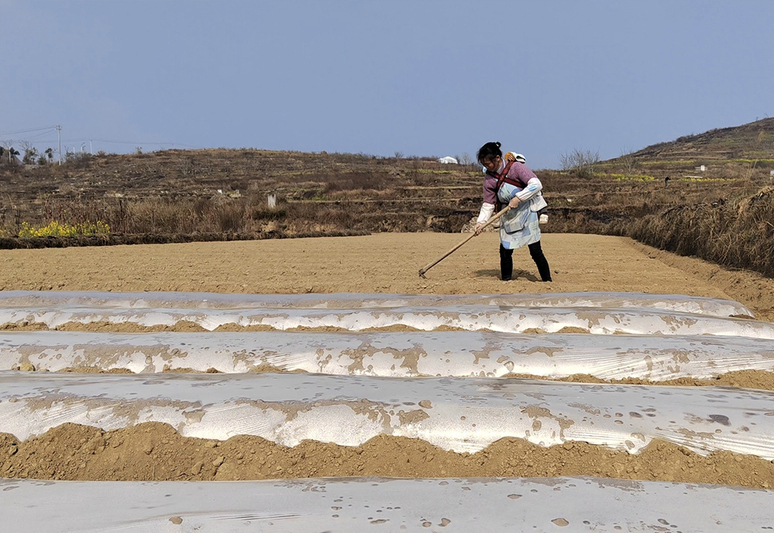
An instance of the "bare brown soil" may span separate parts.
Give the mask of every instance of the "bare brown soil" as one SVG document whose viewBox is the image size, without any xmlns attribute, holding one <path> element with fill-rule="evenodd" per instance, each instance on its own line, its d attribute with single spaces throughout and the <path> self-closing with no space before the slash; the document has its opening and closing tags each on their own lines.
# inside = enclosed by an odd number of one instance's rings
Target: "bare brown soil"
<svg viewBox="0 0 774 533">
<path fill-rule="evenodd" d="M 542 448 L 521 439 L 505 438 L 474 454 L 448 452 L 418 439 L 379 436 L 358 447 L 347 447 L 307 440 L 292 448 L 277 445 L 258 437 L 238 436 L 224 442 L 182 437 L 169 425 L 156 423 L 145 423 L 134 427 L 107 432 L 87 426 L 65 424 L 40 436 L 21 443 L 12 437 L 0 434 L 0 474 L 6 477 L 76 480 L 233 480 L 352 476 L 424 477 L 507 477 L 588 476 L 716 484 L 768 488 L 774 484 L 774 463 L 755 457 L 720 451 L 705 458 L 668 442 L 654 441 L 637 456 L 579 442 L 569 442 L 559 446 Z"/>
<path fill-rule="evenodd" d="M 443 294 L 474 293 L 616 291 L 680 294 L 735 299 L 745 304 L 761 319 L 774 321 L 774 281 L 746 271 L 729 271 L 702 261 L 661 252 L 626 238 L 573 234 L 546 234 L 542 242 L 555 282 L 540 283 L 526 249 L 514 253 L 516 280 L 500 282 L 496 234 L 486 234 L 473 240 L 420 278 L 417 272 L 463 239 L 462 234 L 401 234 L 387 233 L 358 237 L 224 242 L 0 251 L 0 290 L 178 291 L 250 293 L 296 293 L 369 292 Z M 412 477 L 589 475 L 633 479 L 712 483 L 768 488 L 774 485 L 774 465 L 768 460 L 722 452 L 703 457 L 665 442 L 654 442 L 638 456 L 577 442 L 543 449 L 517 439 L 502 439 L 477 454 L 449 453 L 418 440 L 380 436 L 357 448 L 310 442 L 288 449 L 254 437 L 237 437 L 221 442 L 180 437 L 169 425 L 147 424 L 109 432 L 68 423 L 23 443 L 9 435 L 0 435 L 0 476 L 51 479 L 110 479 L 221 480 L 319 476 L 351 476 L 374 475 Z M 721 377 L 715 384 L 771 389 L 772 375 L 764 372 L 740 372 Z M 707 385 L 713 381 L 681 380 L 680 385 Z M 573 376 L 574 381 L 594 381 L 586 376 Z"/>
</svg>

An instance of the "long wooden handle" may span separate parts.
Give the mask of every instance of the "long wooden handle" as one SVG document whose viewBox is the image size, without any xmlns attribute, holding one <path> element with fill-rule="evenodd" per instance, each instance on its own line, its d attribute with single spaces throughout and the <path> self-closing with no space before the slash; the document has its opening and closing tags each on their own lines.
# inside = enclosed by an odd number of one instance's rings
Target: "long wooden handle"
<svg viewBox="0 0 774 533">
<path fill-rule="evenodd" d="M 443 255 L 433 262 L 424 267 L 419 270 L 419 276 L 424 278 L 424 274 L 431 268 L 440 262 L 477 235 L 475 232 L 456 245 Z M 489 226 L 497 220 L 511 208 L 507 205 L 506 207 L 494 215 L 487 223 L 482 226 L 481 230 Z"/>
</svg>

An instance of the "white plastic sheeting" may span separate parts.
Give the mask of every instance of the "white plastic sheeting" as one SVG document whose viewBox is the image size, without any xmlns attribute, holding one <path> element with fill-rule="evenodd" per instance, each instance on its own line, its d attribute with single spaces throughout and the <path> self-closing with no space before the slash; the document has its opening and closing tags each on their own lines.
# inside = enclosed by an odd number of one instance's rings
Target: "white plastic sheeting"
<svg viewBox="0 0 774 533">
<path fill-rule="evenodd" d="M 149 421 L 168 423 L 185 436 L 223 440 L 236 435 L 255 435 L 285 446 L 295 446 L 305 438 L 355 447 L 380 434 L 421 439 L 444 449 L 459 452 L 476 452 L 502 437 L 522 438 L 544 447 L 570 441 L 581 441 L 636 453 L 657 437 L 702 453 L 724 450 L 774 459 L 774 392 L 712 387 L 651 387 L 562 383 L 525 379 L 386 378 L 295 374 L 185 375 L 78 375 L 5 372 L 0 377 L 0 430 L 24 440 L 67 422 L 89 425 L 109 430 Z"/>
<path fill-rule="evenodd" d="M 63 532 L 191 532 L 208 533 L 253 532 L 296 533 L 386 531 L 468 532 L 477 531 L 667 532 L 696 533 L 768 531 L 774 529 L 774 492 L 706 485 L 566 477 L 547 479 L 426 479 L 406 480 L 371 478 L 349 479 L 319 479 L 247 482 L 57 482 L 25 480 L 0 480 L 0 506 L 3 510 L 2 528 L 16 533 Z"/>
<path fill-rule="evenodd" d="M 180 323 L 194 324 L 208 331 L 224 327 L 254 327 L 284 330 L 299 328 L 334 328 L 350 331 L 403 327 L 426 331 L 448 328 L 472 331 L 483 330 L 518 333 L 537 331 L 551 333 L 563 332 L 567 329 L 595 334 L 686 335 L 724 335 L 774 339 L 774 324 L 761 321 L 652 310 L 592 308 L 553 308 L 497 307 L 482 305 L 463 305 L 442 307 L 410 307 L 367 309 L 308 309 L 304 308 L 274 309 L 115 309 L 63 306 L 56 307 L 20 308 L 0 308 L 0 325 L 41 325 L 53 330 L 68 323 L 130 325 L 148 328 L 159 327 L 172 327 Z"/>
<path fill-rule="evenodd" d="M 695 336 L 592 335 L 576 334 L 527 335 L 487 332 L 463 332 L 298 333 L 286 332 L 243 332 L 189 333 L 173 332 L 130 334 L 44 331 L 40 332 L 0 332 L 0 370 L 10 370 L 28 363 L 41 372 L 87 367 L 103 371 L 126 369 L 140 374 L 188 369 L 202 372 L 212 369 L 227 373 L 240 373 L 258 370 L 297 371 L 343 375 L 366 375 L 392 377 L 497 377 L 509 374 L 525 374 L 543 377 L 556 378 L 582 373 L 605 379 L 636 378 L 662 380 L 684 377 L 707 378 L 738 370 L 774 371 L 774 343 L 766 339 L 699 335 Z"/>
<path fill-rule="evenodd" d="M 753 314 L 738 302 L 673 295 L 586 293 L 531 295 L 229 295 L 186 293 L 75 293 L 0 291 L 0 324 L 57 327 L 69 322 L 172 326 L 184 320 L 211 331 L 220 327 L 247 326 L 285 330 L 296 328 L 340 328 L 342 332 L 93 333 L 46 331 L 0 331 L 0 430 L 23 440 L 69 422 L 115 430 L 151 420 L 170 424 L 183 435 L 223 440 L 236 435 L 255 435 L 291 447 L 306 439 L 354 446 L 381 434 L 417 438 L 449 450 L 472 453 L 503 437 L 517 437 L 545 447 L 574 440 L 637 453 L 656 437 L 704 454 L 724 450 L 774 460 L 774 393 L 733 388 L 574 384 L 496 377 L 513 372 L 554 378 L 582 372 L 606 379 L 708 377 L 735 370 L 772 370 L 774 324 L 745 319 Z M 271 531 L 284 532 L 437 531 L 619 531 L 732 532 L 771 530 L 774 492 L 695 485 L 582 478 L 395 480 L 356 478 L 222 483 L 67 482 L 0 480 L 1 527 L 14 531 Z M 37 371 L 89 367 L 107 370 L 126 368 L 140 375 L 52 374 L 9 370 L 31 364 Z M 163 374 L 162 370 L 215 368 L 228 374 Z M 267 367 L 329 374 L 248 374 Z M 422 331 L 362 332 L 398 326 Z"/>
<path fill-rule="evenodd" d="M 295 308 L 350 309 L 392 307 L 443 307 L 451 305 L 475 305 L 525 307 L 572 307 L 656 309 L 721 317 L 742 316 L 754 317 L 752 312 L 739 302 L 727 300 L 692 296 L 637 293 L 595 292 L 540 294 L 510 294 L 418 295 L 372 293 L 292 294 L 277 295 L 165 292 L 122 293 L 78 291 L 0 291 L 0 308 L 54 307 L 65 306 L 120 308 L 169 308 L 184 309 L 197 308 L 208 309 Z"/>
</svg>

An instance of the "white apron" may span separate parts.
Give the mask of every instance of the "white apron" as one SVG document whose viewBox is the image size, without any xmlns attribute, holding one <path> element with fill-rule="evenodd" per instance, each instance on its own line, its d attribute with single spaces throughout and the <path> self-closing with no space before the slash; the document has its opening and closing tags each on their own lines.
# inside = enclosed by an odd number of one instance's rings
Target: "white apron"
<svg viewBox="0 0 774 533">
<path fill-rule="evenodd" d="M 544 201 L 541 194 L 536 196 L 526 201 L 520 202 L 517 208 L 511 209 L 501 217 L 500 228 L 500 240 L 503 247 L 507 249 L 515 249 L 540 241 L 539 214 L 531 209 L 534 203 Z M 503 183 L 498 193 L 498 198 L 502 205 L 506 205 L 522 188 L 508 183 Z"/>
</svg>

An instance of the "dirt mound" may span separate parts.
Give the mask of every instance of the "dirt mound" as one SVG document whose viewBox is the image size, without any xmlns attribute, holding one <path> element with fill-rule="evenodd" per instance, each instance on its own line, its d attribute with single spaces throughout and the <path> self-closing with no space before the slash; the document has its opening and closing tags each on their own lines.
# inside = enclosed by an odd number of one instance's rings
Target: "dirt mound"
<svg viewBox="0 0 774 533">
<path fill-rule="evenodd" d="M 107 432 L 86 426 L 66 424 L 25 442 L 19 442 L 10 435 L 0 434 L 0 473 L 7 477 L 67 480 L 253 480 L 264 479 L 349 476 L 428 477 L 507 477 L 588 476 L 719 484 L 768 489 L 774 480 L 774 463 L 759 458 L 720 451 L 704 458 L 681 447 L 661 441 L 654 441 L 640 454 L 632 455 L 578 442 L 543 448 L 519 439 L 501 439 L 476 454 L 461 454 L 444 450 L 417 439 L 383 436 L 374 438 L 361 446 L 347 447 L 307 440 L 292 448 L 277 445 L 258 437 L 238 436 L 223 442 L 182 437 L 167 424 L 146 423 L 129 428 Z"/>
</svg>

